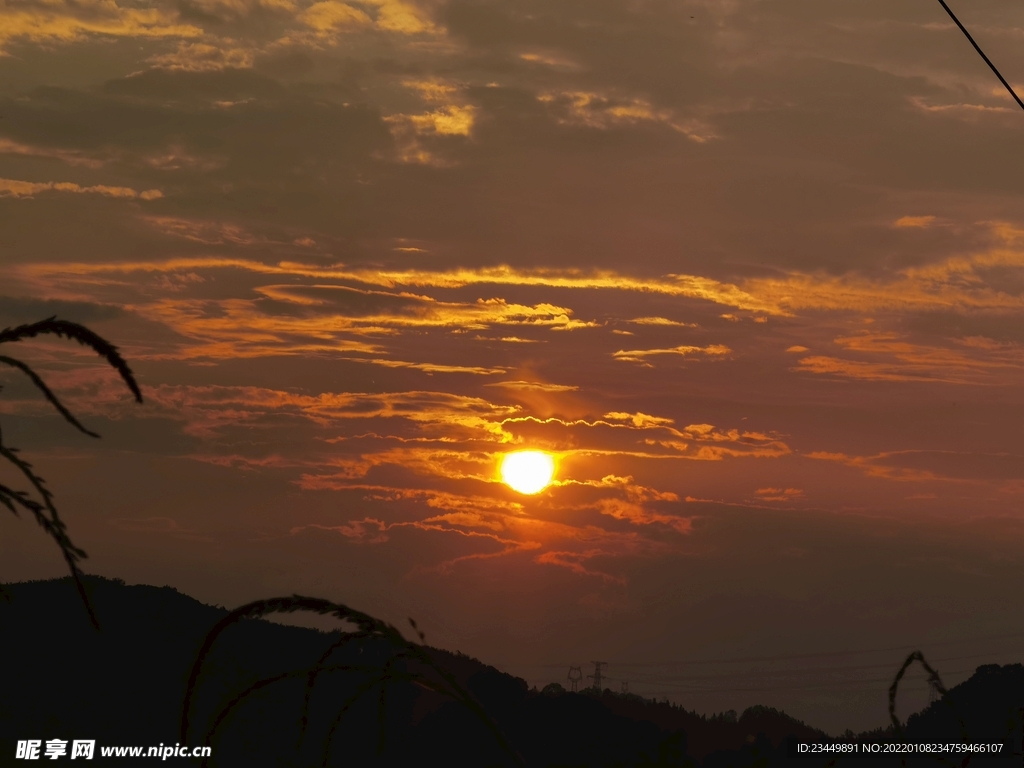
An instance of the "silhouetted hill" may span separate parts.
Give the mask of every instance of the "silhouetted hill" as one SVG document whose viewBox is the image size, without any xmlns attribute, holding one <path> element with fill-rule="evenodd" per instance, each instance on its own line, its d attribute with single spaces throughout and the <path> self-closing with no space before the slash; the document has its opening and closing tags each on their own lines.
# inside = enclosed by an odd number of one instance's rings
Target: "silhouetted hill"
<svg viewBox="0 0 1024 768">
<path fill-rule="evenodd" d="M 168 587 L 128 586 L 119 581 L 90 577 L 88 583 L 103 630 L 92 629 L 69 578 L 8 585 L 11 601 L 0 604 L 0 765 L 27 765 L 13 756 L 18 739 L 95 739 L 98 745 L 175 745 L 187 678 L 204 636 L 228 611 L 201 603 Z M 787 764 L 785 738 L 824 741 L 824 734 L 774 709 L 754 706 L 740 715 L 703 716 L 677 706 L 610 692 L 567 693 L 556 684 L 540 690 L 467 656 L 430 648 L 430 654 L 478 699 L 527 766 L 697 766 L 722 768 Z M 382 705 L 377 688 L 351 706 L 339 722 L 335 717 L 368 676 L 355 670 L 323 674 L 313 691 L 304 739 L 299 728 L 307 682 L 298 674 L 269 685 L 241 701 L 212 738 L 213 765 L 234 767 L 332 765 L 359 766 L 406 766 L 420 763 L 462 766 L 511 765 L 492 735 L 467 709 L 432 691 L 401 680 L 390 685 Z M 218 711 L 256 680 L 307 669 L 340 635 L 247 619 L 228 628 L 215 645 L 198 686 L 188 745 L 201 744 Z M 994 722 L 1006 726 L 1007 713 L 1024 704 L 1024 670 L 1014 667 L 982 667 L 976 676 L 950 693 L 956 709 L 969 714 L 968 727 L 986 739 Z M 348 645 L 331 662 L 382 669 L 393 652 L 384 642 L 366 640 Z M 909 721 L 908 734 L 951 734 L 952 708 L 940 702 Z M 131 758 L 103 759 L 98 754 L 92 764 L 131 765 Z M 383 752 L 378 753 L 379 726 L 384 722 Z M 827 761 L 806 759 L 799 764 L 812 768 Z"/>
</svg>

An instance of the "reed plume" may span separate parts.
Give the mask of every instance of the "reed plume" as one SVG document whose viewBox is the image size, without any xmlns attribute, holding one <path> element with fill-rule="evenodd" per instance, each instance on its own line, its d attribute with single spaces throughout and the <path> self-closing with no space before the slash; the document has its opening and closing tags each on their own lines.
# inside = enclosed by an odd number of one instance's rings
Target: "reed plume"
<svg viewBox="0 0 1024 768">
<path fill-rule="evenodd" d="M 517 766 L 523 765 L 522 759 L 510 745 L 495 722 L 452 674 L 436 662 L 422 645 L 409 641 L 393 625 L 345 605 L 318 598 L 293 595 L 255 601 L 235 609 L 221 619 L 208 633 L 198 653 L 187 682 L 179 733 L 180 743 L 188 743 L 195 692 L 207 658 L 220 634 L 231 625 L 244 619 L 260 618 L 272 613 L 291 613 L 302 611 L 333 617 L 356 627 L 351 631 L 343 631 L 311 667 L 283 673 L 259 680 L 233 696 L 215 715 L 203 738 L 203 745 L 209 745 L 218 730 L 234 709 L 249 695 L 282 681 L 306 678 L 306 684 L 300 722 L 300 741 L 305 734 L 312 691 L 319 676 L 332 672 L 362 673 L 365 677 L 335 714 L 323 746 L 322 761 L 327 766 L 333 740 L 343 718 L 359 699 L 378 687 L 378 753 L 382 753 L 386 742 L 385 723 L 387 689 L 391 683 L 411 682 L 453 699 L 475 716 L 484 727 L 492 733 L 499 746 Z M 349 644 L 363 640 L 383 641 L 392 653 L 384 664 L 327 664 L 333 654 Z M 425 640 L 425 635 L 410 617 L 409 622 L 421 643 Z M 403 666 L 407 661 L 420 668 L 411 670 Z"/>
<path fill-rule="evenodd" d="M 20 457 L 18 449 L 4 444 L 0 430 L 0 455 L 14 466 L 25 478 L 35 493 L 16 489 L 0 483 L 0 502 L 18 517 L 20 510 L 28 511 L 59 547 L 92 623 L 98 629 L 99 623 L 83 582 L 78 562 L 88 557 L 86 552 L 72 542 L 56 508 L 52 494 L 47 487 L 45 480 L 35 472 L 31 464 Z M 21 341 L 43 335 L 52 335 L 73 340 L 94 350 L 117 371 L 139 403 L 144 399 L 130 368 L 112 344 L 82 325 L 52 316 L 43 321 L 0 330 L 0 344 Z M 83 426 L 32 368 L 21 360 L 0 354 L 0 364 L 20 370 L 68 422 L 82 433 L 95 438 L 100 436 Z"/>
</svg>

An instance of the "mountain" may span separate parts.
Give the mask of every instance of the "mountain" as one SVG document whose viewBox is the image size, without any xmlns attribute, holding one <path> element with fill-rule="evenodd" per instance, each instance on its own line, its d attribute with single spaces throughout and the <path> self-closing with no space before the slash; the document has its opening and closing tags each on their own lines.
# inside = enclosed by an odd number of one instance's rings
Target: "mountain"
<svg viewBox="0 0 1024 768">
<path fill-rule="evenodd" d="M 187 746 L 203 745 L 219 711 L 259 679 L 282 677 L 240 699 L 211 735 L 212 766 L 406 766 L 421 763 L 461 766 L 514 765 L 494 734 L 467 708 L 411 680 L 415 665 L 396 665 L 384 699 L 368 680 L 385 668 L 394 651 L 385 642 L 371 639 L 350 643 L 331 657 L 331 664 L 347 667 L 321 674 L 311 692 L 306 729 L 301 727 L 309 668 L 341 635 L 258 620 L 244 620 L 223 631 L 206 662 L 195 690 Z M 26 765 L 15 757 L 17 740 L 94 739 L 100 746 L 174 746 L 178 741 L 186 684 L 198 651 L 209 630 L 228 613 L 227 609 L 205 605 L 169 587 L 129 586 L 120 581 L 89 577 L 88 585 L 102 628 L 91 628 L 69 578 L 7 585 L 8 600 L 0 609 L 0 765 Z M 474 696 L 525 766 L 680 766 L 722 768 L 788 764 L 786 737 L 817 742 L 828 736 L 770 707 L 753 707 L 743 712 L 704 716 L 673 705 L 609 691 L 568 693 L 556 684 L 537 692 L 523 681 L 462 654 L 427 648 L 429 656 Z M 968 726 L 987 738 L 996 720 L 1005 731 L 1008 711 L 1024 704 L 1024 667 L 981 667 L 977 675 L 951 692 L 952 707 L 935 704 L 908 722 L 908 734 L 947 734 L 958 712 L 972 712 Z M 131 765 L 131 758 L 104 758 L 97 752 L 93 764 Z M 828 762 L 809 758 L 799 762 L 809 768 Z M 368 690 L 354 705 L 347 704 L 362 686 Z"/>
</svg>

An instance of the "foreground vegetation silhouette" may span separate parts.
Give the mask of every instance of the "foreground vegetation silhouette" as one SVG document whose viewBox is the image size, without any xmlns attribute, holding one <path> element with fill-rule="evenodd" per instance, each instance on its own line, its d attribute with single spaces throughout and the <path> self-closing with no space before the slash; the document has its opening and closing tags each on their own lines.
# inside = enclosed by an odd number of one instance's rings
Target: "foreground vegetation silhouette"
<svg viewBox="0 0 1024 768">
<path fill-rule="evenodd" d="M 0 484 L 0 502 L 18 517 L 20 509 L 30 512 L 42 528 L 57 543 L 93 625 L 98 628 L 98 620 L 85 589 L 78 562 L 88 556 L 83 550 L 73 544 L 55 506 L 53 496 L 42 477 L 35 473 L 31 464 L 20 457 L 18 449 L 4 444 L 0 431 L 0 455 L 16 467 L 31 485 L 38 498 L 34 498 L 30 493 Z M 144 400 L 130 368 L 112 344 L 84 326 L 52 316 L 39 322 L 0 330 L 0 345 L 48 335 L 71 339 L 94 350 L 116 370 L 139 403 Z M 98 434 L 84 427 L 63 404 L 31 366 L 20 360 L 6 355 L 0 355 L 0 363 L 23 372 L 63 418 L 82 433 L 94 438 L 99 438 Z"/>
<path fill-rule="evenodd" d="M 378 688 L 378 754 L 383 753 L 386 743 L 388 690 L 399 681 L 418 685 L 458 702 L 493 734 L 497 743 L 516 765 L 522 765 L 521 759 L 511 747 L 498 727 L 467 690 L 421 646 L 409 641 L 392 625 L 344 605 L 317 598 L 295 595 L 252 602 L 230 612 L 217 623 L 205 638 L 190 672 L 186 686 L 179 737 L 181 743 L 189 743 L 190 721 L 197 684 L 216 641 L 227 628 L 241 620 L 259 618 L 274 613 L 293 613 L 299 611 L 331 616 L 355 626 L 353 631 L 342 631 L 313 664 L 307 668 L 279 673 L 253 682 L 234 696 L 217 712 L 203 740 L 203 744 L 210 744 L 217 730 L 231 713 L 249 696 L 269 686 L 288 680 L 305 678 L 305 691 L 300 722 L 300 746 L 308 727 L 311 698 L 318 676 L 337 672 L 354 673 L 362 678 L 352 693 L 340 705 L 323 742 L 323 764 L 327 766 L 332 746 L 343 718 L 366 694 Z M 348 645 L 361 641 L 375 641 L 391 651 L 383 663 L 327 663 Z M 426 637 L 410 617 L 409 622 L 422 643 Z"/>
</svg>

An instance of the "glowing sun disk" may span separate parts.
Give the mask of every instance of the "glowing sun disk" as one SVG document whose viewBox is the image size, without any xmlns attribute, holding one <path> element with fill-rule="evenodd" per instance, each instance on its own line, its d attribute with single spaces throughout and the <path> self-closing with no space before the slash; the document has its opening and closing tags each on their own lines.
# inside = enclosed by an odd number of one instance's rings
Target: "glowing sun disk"
<svg viewBox="0 0 1024 768">
<path fill-rule="evenodd" d="M 554 460 L 552 456 L 542 451 L 530 450 L 507 453 L 502 460 L 500 472 L 503 482 L 514 490 L 524 494 L 536 494 L 550 484 L 554 473 Z"/>
</svg>

